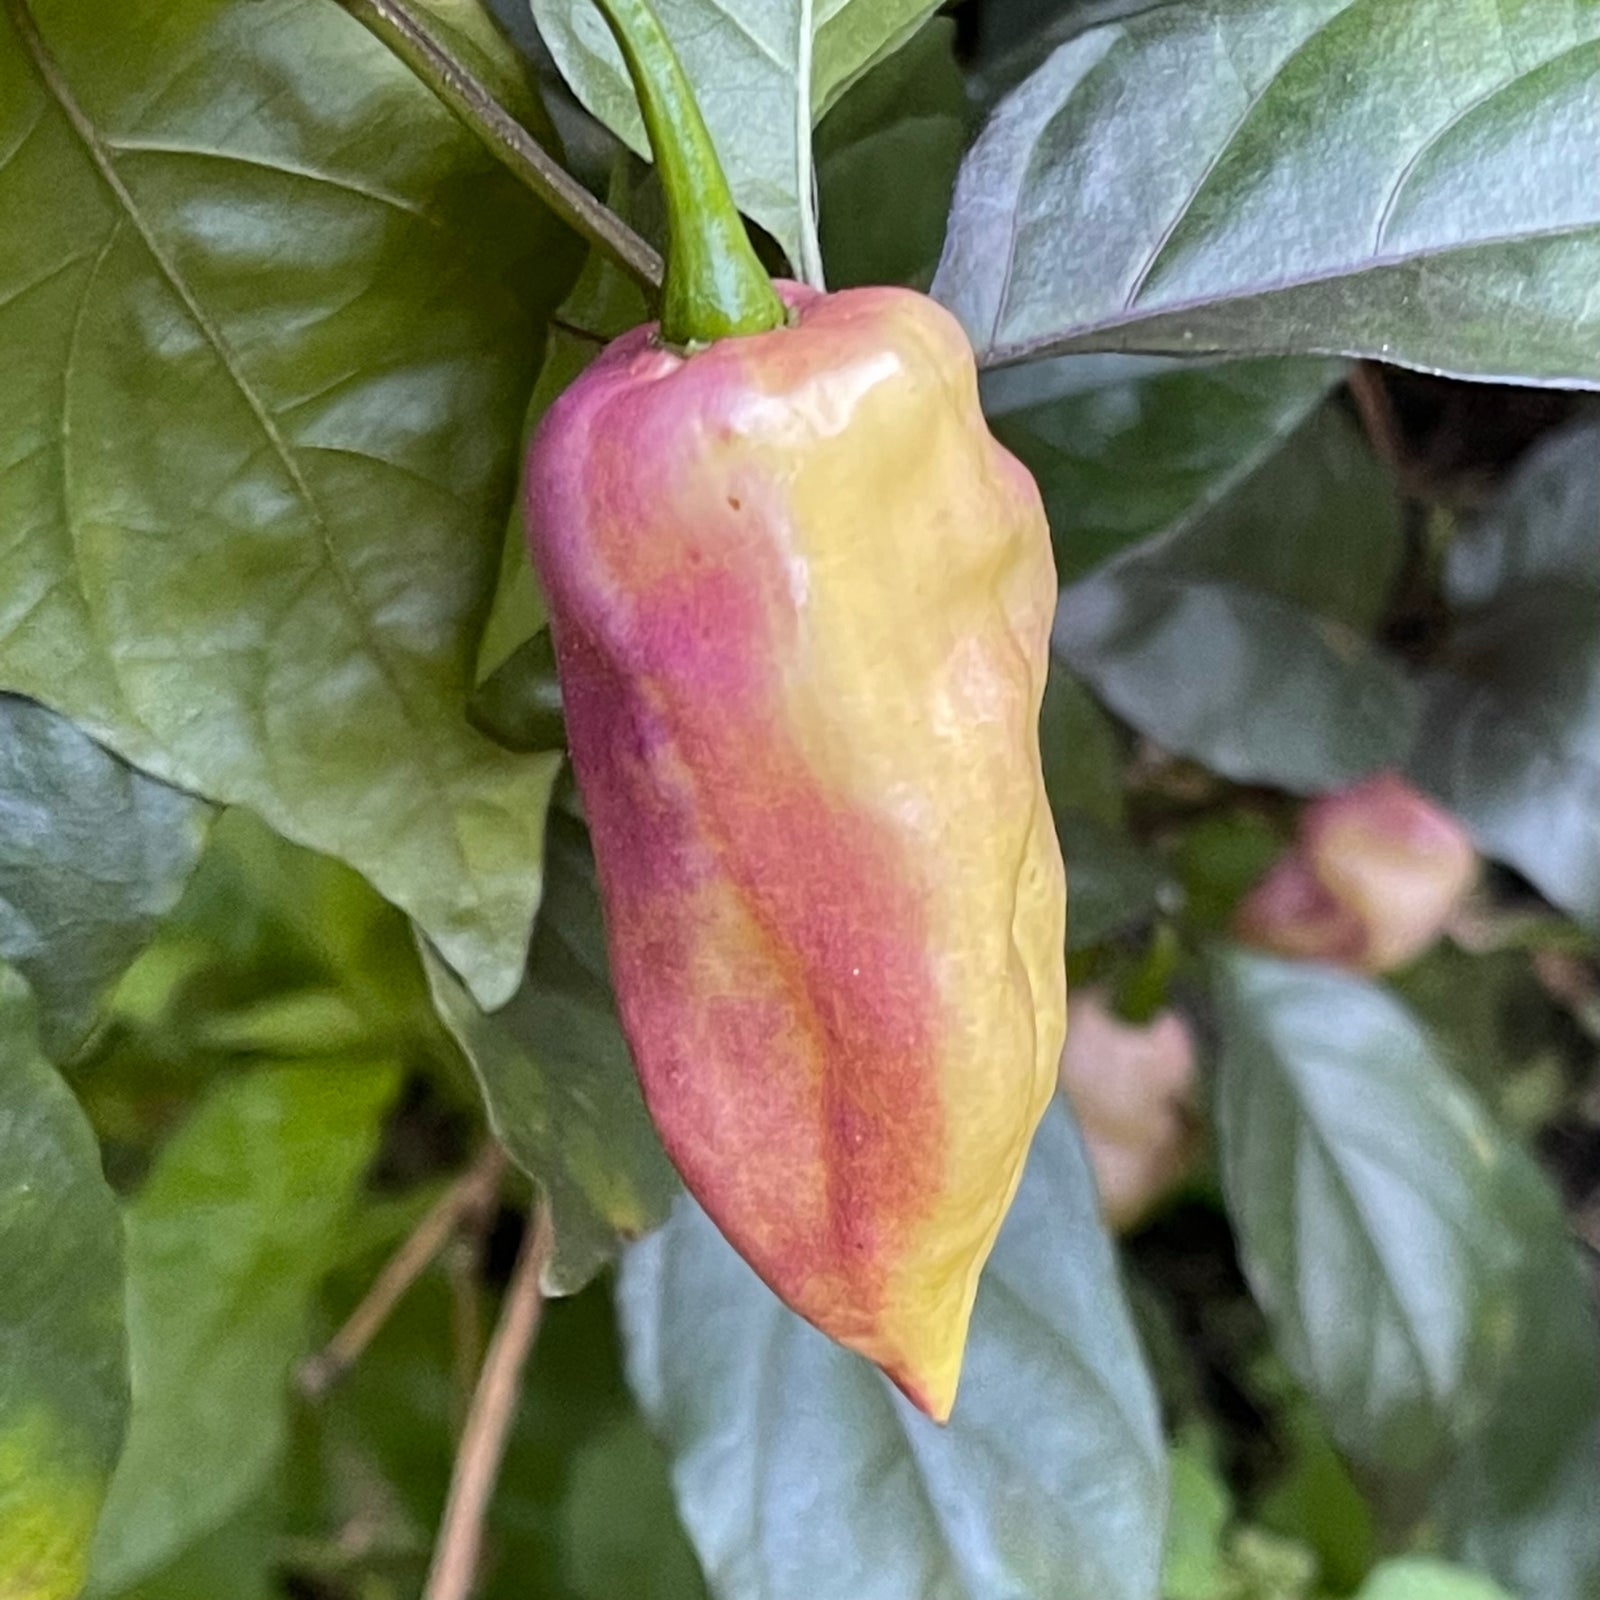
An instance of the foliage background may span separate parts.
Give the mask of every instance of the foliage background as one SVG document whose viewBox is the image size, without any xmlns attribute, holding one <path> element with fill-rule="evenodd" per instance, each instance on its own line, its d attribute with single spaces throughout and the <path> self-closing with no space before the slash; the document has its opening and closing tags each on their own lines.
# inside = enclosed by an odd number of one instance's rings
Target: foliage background
<svg viewBox="0 0 1600 1600">
<path fill-rule="evenodd" d="M 1053 1109 L 986 1281 L 957 1421 L 943 1434 L 772 1301 L 680 1193 L 645 1119 L 612 1009 L 587 842 L 561 767 L 559 696 L 511 510 L 520 433 L 643 301 L 532 198 L 333 0 L 8 0 L 0 10 L 0 1482 L 0 1595 L 389 1600 L 420 1594 L 469 1389 L 536 1183 L 556 1224 L 547 1316 L 492 1512 L 483 1594 L 561 1600 L 1313 1600 L 1587 1600 L 1600 1591 L 1600 1369 L 1592 1299 L 1600 1225 L 1600 504 L 1600 4 L 1579 0 L 1179 0 L 1157 5 L 966 0 L 934 19 L 921 0 L 661 0 L 740 194 L 774 263 L 820 252 L 831 282 L 930 286 L 972 333 L 993 428 L 1040 479 L 1063 583 L 1043 739 L 1074 899 L 1068 968 L 1139 1016 L 1176 1004 L 1201 1039 L 1207 1150 L 1180 1192 L 1113 1249 L 1067 1105 Z M 1389 982 L 1274 960 L 1227 943 L 1235 903 L 1290 837 L 1297 800 L 1394 767 L 1464 820 L 1491 865 L 1444 942 Z M 514 48 L 471 0 L 413 4 L 523 121 L 648 234 L 660 219 L 630 99 L 588 0 L 496 4 Z M 517 1163 L 493 1213 L 450 1243 L 341 1384 L 313 1397 L 295 1375 L 493 1131 Z"/>
</svg>

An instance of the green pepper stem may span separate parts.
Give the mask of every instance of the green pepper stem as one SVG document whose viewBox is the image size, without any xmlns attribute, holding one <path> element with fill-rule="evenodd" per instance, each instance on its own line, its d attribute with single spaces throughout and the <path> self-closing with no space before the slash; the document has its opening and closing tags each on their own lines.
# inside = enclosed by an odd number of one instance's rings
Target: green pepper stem
<svg viewBox="0 0 1600 1600">
<path fill-rule="evenodd" d="M 663 340 L 679 347 L 704 344 L 720 338 L 780 327 L 787 314 L 749 240 L 709 134 L 677 55 L 649 0 L 595 0 L 619 46 L 634 87 L 665 196 L 669 238 L 660 323 Z"/>
</svg>

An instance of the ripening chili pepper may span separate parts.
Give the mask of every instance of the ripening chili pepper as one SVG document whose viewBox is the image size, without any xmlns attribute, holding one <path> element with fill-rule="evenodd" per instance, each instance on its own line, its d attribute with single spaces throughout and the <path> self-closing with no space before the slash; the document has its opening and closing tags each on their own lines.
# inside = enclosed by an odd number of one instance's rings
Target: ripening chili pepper
<svg viewBox="0 0 1600 1600">
<path fill-rule="evenodd" d="M 526 480 L 530 547 L 548 599 L 572 759 L 592 831 L 619 1008 L 652 1116 L 683 1179 L 737 1250 L 794 1310 L 881 1366 L 920 1407 L 942 1420 L 952 1406 L 977 1279 L 1016 1187 L 1032 1133 L 1054 1089 L 1065 1022 L 1064 875 L 1041 775 L 1037 731 L 1056 587 L 1045 520 L 1035 483 L 984 427 L 971 348 L 954 319 L 924 295 L 884 287 L 832 294 L 768 280 L 751 250 L 692 98 L 645 0 L 602 0 L 634 77 L 669 203 L 670 247 L 661 323 L 623 335 L 554 404 L 531 443 Z"/>
</svg>

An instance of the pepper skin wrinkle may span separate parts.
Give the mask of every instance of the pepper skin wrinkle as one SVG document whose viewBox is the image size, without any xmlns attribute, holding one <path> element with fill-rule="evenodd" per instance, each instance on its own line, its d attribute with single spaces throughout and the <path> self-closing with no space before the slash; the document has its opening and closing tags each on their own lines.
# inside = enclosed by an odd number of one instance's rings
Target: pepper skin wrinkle
<svg viewBox="0 0 1600 1600">
<path fill-rule="evenodd" d="M 780 283 L 791 326 L 675 353 L 642 327 L 617 340 L 550 410 L 532 443 L 526 482 L 530 548 L 548 598 L 574 768 L 592 831 L 619 1008 L 653 1120 L 686 1183 L 737 1250 L 787 1304 L 835 1339 L 879 1364 L 917 1406 L 942 1421 L 951 1411 L 979 1275 L 1016 1188 L 1030 1140 L 1054 1089 L 1065 1024 L 1065 878 L 1040 772 L 1037 727 L 1057 585 L 1038 489 L 983 424 L 971 349 L 957 322 L 924 295 L 878 287 L 828 295 Z"/>
</svg>

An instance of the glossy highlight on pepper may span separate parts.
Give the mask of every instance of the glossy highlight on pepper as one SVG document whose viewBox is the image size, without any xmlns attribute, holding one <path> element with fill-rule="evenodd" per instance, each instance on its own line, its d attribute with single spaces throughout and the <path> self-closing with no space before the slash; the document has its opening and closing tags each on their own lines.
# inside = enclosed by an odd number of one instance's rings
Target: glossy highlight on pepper
<svg viewBox="0 0 1600 1600">
<path fill-rule="evenodd" d="M 680 355 L 642 327 L 616 341 L 549 411 L 531 446 L 526 479 L 530 547 L 548 598 L 573 760 L 594 840 L 619 1006 L 653 1119 L 688 1186 L 751 1266 L 802 1316 L 877 1363 L 930 1415 L 949 1415 L 977 1283 L 1054 1084 L 1064 1028 L 1064 876 L 1040 772 L 1037 731 L 1056 585 L 1044 516 L 1033 480 L 986 432 L 966 336 L 942 308 L 912 291 L 874 287 L 827 296 L 780 284 L 793 325 Z"/>
</svg>

